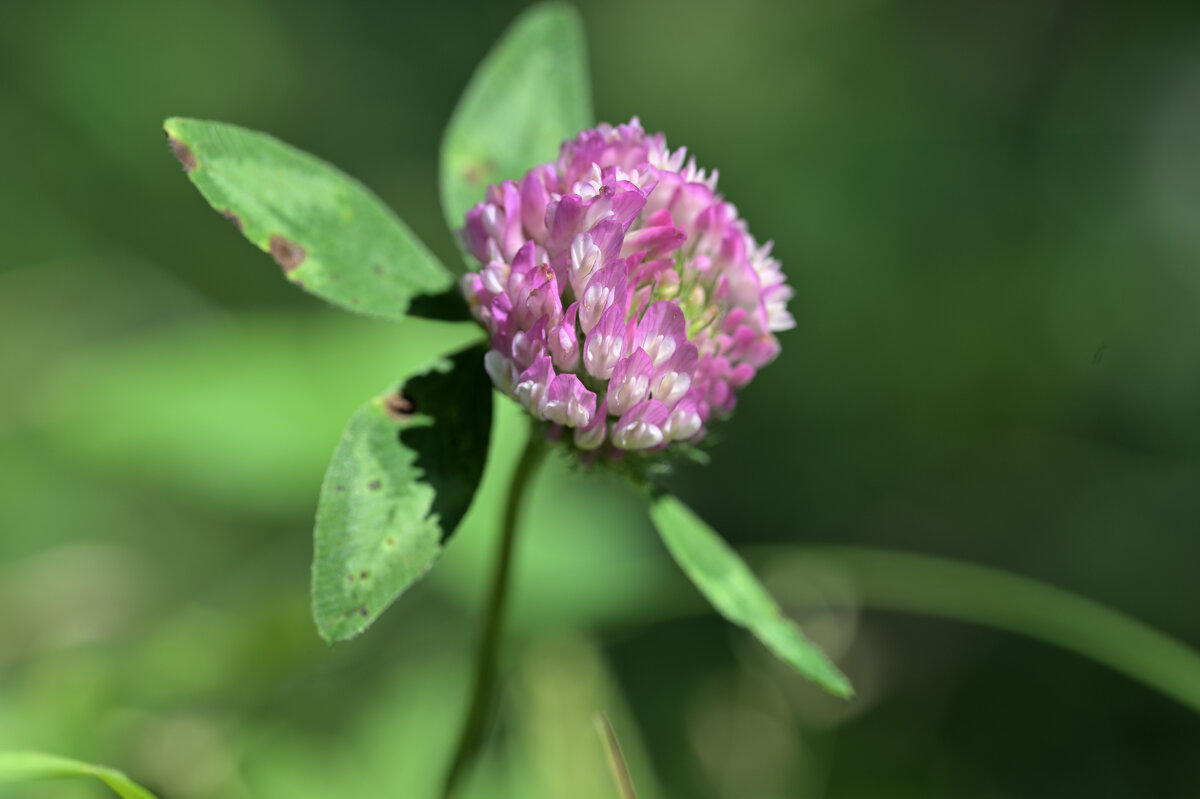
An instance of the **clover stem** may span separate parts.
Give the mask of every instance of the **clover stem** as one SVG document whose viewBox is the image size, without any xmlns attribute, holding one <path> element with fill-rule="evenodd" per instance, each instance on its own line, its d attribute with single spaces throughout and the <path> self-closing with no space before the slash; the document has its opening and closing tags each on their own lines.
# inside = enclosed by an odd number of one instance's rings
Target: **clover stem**
<svg viewBox="0 0 1200 799">
<path fill-rule="evenodd" d="M 477 754 L 482 739 L 484 728 L 492 709 L 495 690 L 499 644 L 501 640 L 518 518 L 533 477 L 547 447 L 536 423 L 532 428 L 524 451 L 514 471 L 505 507 L 492 584 L 475 667 L 475 680 L 472 698 L 455 754 L 446 774 L 442 794 L 443 799 L 450 799 L 466 768 Z"/>
</svg>

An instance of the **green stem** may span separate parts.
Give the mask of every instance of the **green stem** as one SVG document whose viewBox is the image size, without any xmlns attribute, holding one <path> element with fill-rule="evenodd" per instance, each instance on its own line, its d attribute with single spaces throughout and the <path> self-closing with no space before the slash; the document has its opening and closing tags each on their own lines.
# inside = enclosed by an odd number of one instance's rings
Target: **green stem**
<svg viewBox="0 0 1200 799">
<path fill-rule="evenodd" d="M 599 713 L 594 720 L 603 745 L 611 774 L 617 787 L 620 799 L 637 799 L 629 769 L 614 730 L 607 716 Z"/>
<path fill-rule="evenodd" d="M 495 571 L 476 663 L 473 696 L 454 757 L 446 774 L 442 794 L 443 799 L 451 797 L 466 768 L 477 754 L 485 725 L 491 712 L 495 690 L 498 652 L 501 639 L 518 518 L 533 475 L 545 451 L 540 431 L 536 426 L 531 431 L 527 445 L 515 469 L 503 518 L 501 536 L 497 551 Z"/>
<path fill-rule="evenodd" d="M 862 607 L 920 614 L 977 624 L 1024 635 L 1073 652 L 1106 666 L 1200 713 L 1200 653 L 1129 616 L 1074 593 L 1032 579 L 990 568 L 938 557 L 857 547 L 805 547 L 801 548 L 769 548 L 765 559 L 777 563 L 785 557 L 809 557 L 840 566 L 855 578 Z"/>
</svg>

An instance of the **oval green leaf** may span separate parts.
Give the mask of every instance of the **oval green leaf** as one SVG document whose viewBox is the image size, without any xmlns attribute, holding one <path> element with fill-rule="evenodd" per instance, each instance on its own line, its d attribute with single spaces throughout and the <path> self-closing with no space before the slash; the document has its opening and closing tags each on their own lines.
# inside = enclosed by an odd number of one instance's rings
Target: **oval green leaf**
<svg viewBox="0 0 1200 799">
<path fill-rule="evenodd" d="M 0 783 L 75 777 L 92 777 L 101 781 L 123 799 L 157 799 L 153 794 L 135 783 L 120 771 L 54 755 L 24 751 L 0 752 Z"/>
<path fill-rule="evenodd" d="M 234 224 L 252 243 L 272 256 L 289 281 L 334 304 L 359 313 L 391 319 L 403 319 L 414 296 L 446 291 L 454 282 L 450 273 L 380 199 L 357 181 L 328 164 L 271 136 L 228 124 L 173 117 L 163 124 L 171 148 L 190 178 L 210 205 Z"/>
<path fill-rule="evenodd" d="M 482 198 L 487 185 L 518 177 L 534 166 L 554 159 L 562 142 L 594 124 L 583 26 L 577 12 L 568 5 L 551 4 L 534 7 L 518 18 L 477 68 L 449 121 L 441 146 L 440 177 L 442 203 L 448 226 L 454 231 L 462 226 L 466 212 Z"/>
<path fill-rule="evenodd" d="M 678 499 L 665 493 L 654 500 L 650 510 L 651 519 L 675 561 L 717 611 L 728 620 L 748 629 L 779 658 L 832 694 L 845 698 L 854 696 L 850 683 L 819 647 L 806 638 L 795 623 L 784 617 L 778 605 L 741 559 L 718 535 Z"/>
<path fill-rule="evenodd" d="M 401 387 L 367 403 L 351 419 L 324 480 L 317 510 L 312 588 L 314 619 L 323 638 L 330 642 L 344 640 L 361 632 L 409 587 L 432 567 L 446 538 L 455 530 L 470 504 L 481 478 L 487 454 L 492 417 L 492 386 L 482 365 L 484 349 L 476 347 L 438 364 L 427 373 L 407 380 Z"/>
</svg>

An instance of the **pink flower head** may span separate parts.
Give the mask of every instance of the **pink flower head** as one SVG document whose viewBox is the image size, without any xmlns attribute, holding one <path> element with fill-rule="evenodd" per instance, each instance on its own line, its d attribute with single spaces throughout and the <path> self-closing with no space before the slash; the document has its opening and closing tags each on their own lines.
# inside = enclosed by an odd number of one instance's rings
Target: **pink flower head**
<svg viewBox="0 0 1200 799">
<path fill-rule="evenodd" d="M 662 134 L 646 135 L 636 118 L 625 126 L 600 125 L 563 144 L 558 161 L 532 169 L 520 180 L 490 186 L 483 201 L 468 212 L 461 238 L 480 263 L 480 270 L 465 276 L 461 287 L 473 313 L 492 337 L 485 365 L 497 388 L 513 397 L 535 417 L 572 431 L 576 447 L 615 456 L 622 450 L 660 450 L 675 441 L 694 443 L 705 437 L 707 425 L 733 411 L 737 392 L 780 352 L 775 333 L 795 325 L 786 305 L 792 294 L 768 243 L 760 247 L 732 206 L 716 193 L 717 174 L 698 169 L 683 148 L 670 152 Z"/>
</svg>

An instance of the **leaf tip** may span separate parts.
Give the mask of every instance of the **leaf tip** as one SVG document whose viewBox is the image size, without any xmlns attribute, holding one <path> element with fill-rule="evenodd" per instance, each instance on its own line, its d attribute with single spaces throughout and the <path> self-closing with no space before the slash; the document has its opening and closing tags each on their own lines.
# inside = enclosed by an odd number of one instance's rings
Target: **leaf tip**
<svg viewBox="0 0 1200 799">
<path fill-rule="evenodd" d="M 557 0 L 551 0 L 530 7 L 513 22 L 509 34 L 540 29 L 547 31 L 557 29 L 558 41 L 567 43 L 571 49 L 575 49 L 581 54 L 585 52 L 586 33 L 582 13 L 574 4 Z"/>
<path fill-rule="evenodd" d="M 538 3 L 530 7 L 520 17 L 524 19 L 537 18 L 550 19 L 556 17 L 569 24 L 582 26 L 582 15 L 574 4 L 560 0 L 547 0 L 547 2 Z"/>
<path fill-rule="evenodd" d="M 186 173 L 190 173 L 196 169 L 197 165 L 197 161 L 194 154 L 188 145 L 174 135 L 170 127 L 165 125 L 164 130 L 166 134 L 168 143 L 172 153 L 180 163 Z"/>
<path fill-rule="evenodd" d="M 848 678 L 838 670 L 836 679 L 826 686 L 826 690 L 839 698 L 848 701 L 853 701 L 856 697 L 856 692 Z"/>
<path fill-rule="evenodd" d="M 369 619 L 360 623 L 359 617 L 366 619 L 371 615 L 365 606 L 338 615 L 331 619 L 321 620 L 314 610 L 314 619 L 319 637 L 327 646 L 333 646 L 351 639 L 363 632 L 370 623 Z"/>
</svg>

